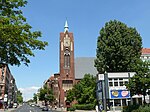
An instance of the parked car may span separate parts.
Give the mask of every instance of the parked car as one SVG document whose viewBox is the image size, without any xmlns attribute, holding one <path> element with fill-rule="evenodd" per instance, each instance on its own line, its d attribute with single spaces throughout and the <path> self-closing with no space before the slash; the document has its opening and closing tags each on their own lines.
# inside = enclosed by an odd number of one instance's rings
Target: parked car
<svg viewBox="0 0 150 112">
<path fill-rule="evenodd" d="M 35 107 L 33 106 L 37 106 L 34 104 L 30 104 L 30 106 Z"/>
<path fill-rule="evenodd" d="M 17 102 L 16 104 L 15 102 L 13 105 L 13 108 L 17 108 L 18 106 Z"/>
<path fill-rule="evenodd" d="M 44 106 L 42 109 L 42 111 L 48 111 L 49 110 L 48 106 Z"/>
</svg>

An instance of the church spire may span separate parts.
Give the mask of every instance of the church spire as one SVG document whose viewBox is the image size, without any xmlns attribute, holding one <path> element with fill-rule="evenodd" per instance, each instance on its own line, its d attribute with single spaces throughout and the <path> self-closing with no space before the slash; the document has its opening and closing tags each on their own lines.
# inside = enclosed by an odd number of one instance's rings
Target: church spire
<svg viewBox="0 0 150 112">
<path fill-rule="evenodd" d="M 67 20 L 66 20 L 64 28 L 64 32 L 68 31 L 69 29 L 68 23 Z"/>
</svg>

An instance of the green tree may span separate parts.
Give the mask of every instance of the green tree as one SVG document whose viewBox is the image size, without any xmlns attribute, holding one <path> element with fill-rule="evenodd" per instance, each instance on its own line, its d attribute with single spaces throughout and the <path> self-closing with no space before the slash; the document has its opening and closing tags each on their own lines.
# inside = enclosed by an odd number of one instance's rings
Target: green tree
<svg viewBox="0 0 150 112">
<path fill-rule="evenodd" d="M 67 91 L 67 95 L 66 98 L 67 96 L 67 101 L 71 102 L 74 101 L 75 97 L 75 93 L 74 88 Z"/>
<path fill-rule="evenodd" d="M 68 101 L 72 102 L 74 99 L 80 104 L 95 104 L 96 102 L 96 92 L 95 94 L 96 88 L 96 79 L 93 75 L 87 74 L 85 74 L 84 77 L 79 83 L 75 84 L 73 88 L 67 92 L 67 101 Z"/>
<path fill-rule="evenodd" d="M 145 101 L 145 97 L 148 93 L 147 94 L 149 87 L 150 89 L 150 71 L 149 66 L 150 68 L 150 63 L 147 61 L 143 62 L 141 59 L 137 65 L 135 70 L 136 74 L 130 79 L 128 84 L 126 85 L 127 87 L 130 91 L 131 92 L 131 96 L 138 94 L 142 94 L 144 97 L 144 103 Z"/>
<path fill-rule="evenodd" d="M 97 44 L 97 51 L 95 63 L 95 67 L 96 67 L 99 73 L 104 73 L 105 71 L 110 72 L 119 72 L 126 71 L 124 72 L 130 71 L 134 71 L 134 69 L 136 65 L 138 60 L 140 59 L 142 46 L 142 39 L 140 35 L 136 30 L 135 28 L 129 27 L 125 24 L 119 21 L 115 20 L 114 21 L 110 20 L 112 21 L 107 22 L 104 27 L 100 30 L 100 36 L 98 37 Z"/>
<path fill-rule="evenodd" d="M 55 100 L 54 95 L 52 90 L 48 88 L 47 87 L 45 84 L 43 88 L 40 88 L 39 92 L 38 96 L 39 94 L 38 98 L 39 96 L 39 100 L 44 101 L 45 101 L 45 105 L 48 101 L 51 103 Z"/>
<path fill-rule="evenodd" d="M 19 103 L 23 103 L 23 99 L 22 94 L 20 91 L 17 91 L 17 102 Z"/>
<path fill-rule="evenodd" d="M 22 62 L 26 65 L 28 65 L 30 63 L 29 56 L 35 56 L 33 52 L 35 50 L 44 50 L 45 46 L 49 45 L 48 44 L 48 43 L 44 41 L 38 40 L 38 37 L 41 37 L 41 32 L 39 31 L 35 31 L 31 32 L 32 28 L 26 21 L 26 19 L 23 15 L 23 13 L 21 9 L 23 6 L 24 8 L 27 3 L 27 1 L 25 0 L 1 0 L 0 3 L 0 59 L 1 63 L 6 63 L 12 65 L 18 65 L 18 67 L 21 63 Z"/>
<path fill-rule="evenodd" d="M 34 93 L 33 96 L 33 101 L 37 103 L 38 95 L 39 94 Z"/>
</svg>

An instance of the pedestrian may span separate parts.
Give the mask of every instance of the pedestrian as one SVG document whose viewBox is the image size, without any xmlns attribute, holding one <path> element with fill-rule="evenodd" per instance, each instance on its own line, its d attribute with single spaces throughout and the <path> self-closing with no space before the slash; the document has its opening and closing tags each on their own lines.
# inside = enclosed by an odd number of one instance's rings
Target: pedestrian
<svg viewBox="0 0 150 112">
<path fill-rule="evenodd" d="M 55 109 L 56 111 L 57 107 L 55 104 Z"/>
<path fill-rule="evenodd" d="M 98 105 L 95 106 L 96 112 L 100 112 L 98 110 Z"/>
</svg>

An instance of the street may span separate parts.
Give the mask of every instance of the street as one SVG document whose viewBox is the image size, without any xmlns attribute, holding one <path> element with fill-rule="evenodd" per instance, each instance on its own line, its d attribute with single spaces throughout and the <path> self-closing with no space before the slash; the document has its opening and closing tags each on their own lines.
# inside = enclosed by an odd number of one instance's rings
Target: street
<svg viewBox="0 0 150 112">
<path fill-rule="evenodd" d="M 16 109 L 11 111 L 12 112 L 43 112 L 41 108 L 36 106 L 31 106 L 25 103 L 25 104 Z M 45 112 L 59 112 L 57 111 L 52 110 L 54 111 L 52 111 L 50 110 Z"/>
</svg>

